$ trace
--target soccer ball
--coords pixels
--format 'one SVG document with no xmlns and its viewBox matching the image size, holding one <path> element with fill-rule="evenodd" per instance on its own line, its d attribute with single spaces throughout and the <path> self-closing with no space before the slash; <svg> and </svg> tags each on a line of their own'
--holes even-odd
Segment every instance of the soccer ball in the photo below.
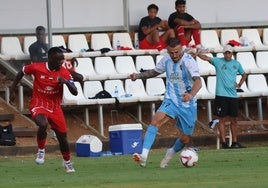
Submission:
<svg viewBox="0 0 268 188">
<path fill-rule="evenodd" d="M 192 167 L 196 165 L 198 160 L 198 155 L 196 151 L 194 149 L 190 148 L 185 148 L 180 154 L 179 158 L 182 165 L 184 165 L 186 167 Z"/>
</svg>

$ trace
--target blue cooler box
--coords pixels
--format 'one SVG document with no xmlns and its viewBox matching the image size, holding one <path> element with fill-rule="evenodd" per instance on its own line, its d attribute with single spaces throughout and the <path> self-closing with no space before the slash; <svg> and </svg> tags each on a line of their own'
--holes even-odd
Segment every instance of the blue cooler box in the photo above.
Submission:
<svg viewBox="0 0 268 188">
<path fill-rule="evenodd" d="M 109 126 L 110 151 L 113 153 L 131 154 L 135 153 L 141 153 L 142 149 L 142 128 L 141 124 L 119 124 L 117 125 L 113 125 Z"/>
<path fill-rule="evenodd" d="M 77 156 L 86 157 L 97 157 L 101 156 L 102 152 L 102 148 L 103 144 L 102 143 L 99 139 L 98 137 L 91 135 L 82 135 L 76 142 L 76 152 Z"/>
</svg>

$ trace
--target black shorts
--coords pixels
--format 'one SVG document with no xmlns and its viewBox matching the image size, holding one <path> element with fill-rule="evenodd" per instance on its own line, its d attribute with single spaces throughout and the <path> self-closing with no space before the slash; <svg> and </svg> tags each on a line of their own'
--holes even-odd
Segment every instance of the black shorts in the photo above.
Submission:
<svg viewBox="0 0 268 188">
<path fill-rule="evenodd" d="M 237 117 L 238 115 L 238 98 L 225 97 L 221 96 L 216 96 L 214 103 L 214 107 L 213 112 L 214 115 L 220 117 L 224 117 L 228 116 L 233 117 Z"/>
</svg>

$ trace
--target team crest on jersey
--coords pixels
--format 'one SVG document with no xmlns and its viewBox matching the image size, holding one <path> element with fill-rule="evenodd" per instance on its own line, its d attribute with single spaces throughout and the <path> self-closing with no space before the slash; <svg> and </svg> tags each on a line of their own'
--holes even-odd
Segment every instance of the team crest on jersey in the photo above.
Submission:
<svg viewBox="0 0 268 188">
<path fill-rule="evenodd" d="M 45 89 L 45 90 L 50 91 L 54 89 L 54 88 L 50 86 L 46 86 Z"/>
</svg>

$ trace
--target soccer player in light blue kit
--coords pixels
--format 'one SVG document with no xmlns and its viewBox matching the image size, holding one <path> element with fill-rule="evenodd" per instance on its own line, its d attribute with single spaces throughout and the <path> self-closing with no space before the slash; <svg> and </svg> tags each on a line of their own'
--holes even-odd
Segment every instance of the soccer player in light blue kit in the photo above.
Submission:
<svg viewBox="0 0 268 188">
<path fill-rule="evenodd" d="M 185 145 L 189 143 L 192 134 L 194 130 L 197 108 L 196 100 L 195 96 L 201 87 L 201 83 L 198 65 L 191 55 L 182 52 L 182 47 L 177 38 L 170 38 L 167 45 L 168 54 L 164 56 L 154 68 L 138 74 L 134 73 L 128 76 L 134 81 L 137 79 L 144 79 L 156 76 L 166 72 L 166 91 L 164 100 L 153 118 L 149 126 L 144 137 L 142 153 L 140 154 L 137 153 L 133 154 L 133 158 L 141 167 L 145 167 L 149 152 L 153 143 L 154 143 L 156 135 L 160 127 L 171 119 L 177 118 L 176 127 L 180 129 L 182 133 L 181 137 L 177 139 L 172 147 L 168 149 L 166 154 L 160 165 L 161 168 L 166 168 L 169 162 L 175 153 L 181 150 Z"/>
</svg>

